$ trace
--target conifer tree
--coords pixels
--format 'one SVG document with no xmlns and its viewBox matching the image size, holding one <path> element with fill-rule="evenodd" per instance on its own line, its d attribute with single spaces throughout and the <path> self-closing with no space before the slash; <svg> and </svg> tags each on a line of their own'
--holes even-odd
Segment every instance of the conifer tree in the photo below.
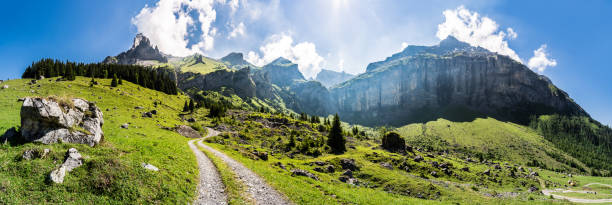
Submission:
<svg viewBox="0 0 612 205">
<path fill-rule="evenodd" d="M 342 153 L 346 151 L 346 140 L 344 137 L 342 133 L 343 133 L 341 126 L 340 121 L 338 114 L 335 114 L 330 132 L 329 132 L 327 144 L 331 147 L 332 151 L 333 152 L 337 154 Z"/>
<path fill-rule="evenodd" d="M 192 112 L 193 112 L 195 108 L 194 101 L 191 99 L 190 98 L 189 105 L 189 111 Z"/>
<path fill-rule="evenodd" d="M 122 78 L 119 78 L 118 83 L 120 85 L 124 84 L 122 82 Z"/>
<path fill-rule="evenodd" d="M 183 107 L 183 112 L 187 112 L 189 110 L 189 106 L 188 101 L 185 101 L 184 108 Z"/>
<path fill-rule="evenodd" d="M 117 87 L 118 83 L 117 81 L 117 77 L 115 73 L 113 76 L 113 78 L 111 82 L 111 87 Z"/>
</svg>

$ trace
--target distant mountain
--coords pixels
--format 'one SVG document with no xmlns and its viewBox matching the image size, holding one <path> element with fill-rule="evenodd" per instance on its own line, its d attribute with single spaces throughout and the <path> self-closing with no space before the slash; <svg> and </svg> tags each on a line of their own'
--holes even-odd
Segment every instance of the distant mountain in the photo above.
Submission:
<svg viewBox="0 0 612 205">
<path fill-rule="evenodd" d="M 479 47 L 473 47 L 450 36 L 435 46 L 409 46 L 403 51 L 393 55 L 385 60 L 369 64 L 365 73 L 339 85 L 331 90 L 332 98 L 337 100 L 338 112 L 347 121 L 369 125 L 403 125 L 413 122 L 424 122 L 444 118 L 456 121 L 471 120 L 477 117 L 490 116 L 500 120 L 506 120 L 525 124 L 529 122 L 530 116 L 546 114 L 562 114 L 584 116 L 589 115 L 565 93 L 550 82 L 546 77 L 536 74 L 524 65 L 506 56 L 500 55 Z"/>
<path fill-rule="evenodd" d="M 324 86 L 329 88 L 335 85 L 350 79 L 356 76 L 345 72 L 338 72 L 330 70 L 324 69 L 322 69 L 317 75 L 315 79 L 317 81 L 321 82 Z"/>
<path fill-rule="evenodd" d="M 168 56 L 159 51 L 158 47 L 152 45 L 147 37 L 142 34 L 137 34 L 134 40 L 132 47 L 127 51 L 123 52 L 116 56 L 109 56 L 104 59 L 103 63 L 124 64 L 152 65 L 160 63 L 164 63 L 168 62 Z"/>
<path fill-rule="evenodd" d="M 279 86 L 284 87 L 292 85 L 295 81 L 305 81 L 304 77 L 298 68 L 298 65 L 293 63 L 289 60 L 282 57 L 280 57 L 275 60 L 264 66 L 261 72 L 266 75 L 270 82 Z"/>
<path fill-rule="evenodd" d="M 225 56 L 220 59 L 220 61 L 224 63 L 230 67 L 236 69 L 247 67 L 255 68 L 256 66 L 253 65 L 245 60 L 242 53 L 232 52 Z"/>
</svg>

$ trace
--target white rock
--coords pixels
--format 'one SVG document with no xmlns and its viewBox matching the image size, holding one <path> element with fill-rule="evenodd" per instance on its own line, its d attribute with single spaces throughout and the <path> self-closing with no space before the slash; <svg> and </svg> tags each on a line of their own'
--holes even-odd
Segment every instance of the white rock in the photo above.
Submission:
<svg viewBox="0 0 612 205">
<path fill-rule="evenodd" d="M 57 169 L 52 171 L 50 175 L 50 178 L 53 182 L 58 183 L 63 183 L 64 178 L 66 174 L 66 170 L 65 167 L 61 166 L 61 167 Z"/>
<path fill-rule="evenodd" d="M 2 89 L 8 89 L 9 87 L 9 85 L 4 85 L 3 84 Z"/>
<path fill-rule="evenodd" d="M 154 171 L 158 171 L 160 170 L 156 167 L 150 164 L 146 163 L 142 163 L 141 166 L 142 164 L 143 168 Z"/>
</svg>

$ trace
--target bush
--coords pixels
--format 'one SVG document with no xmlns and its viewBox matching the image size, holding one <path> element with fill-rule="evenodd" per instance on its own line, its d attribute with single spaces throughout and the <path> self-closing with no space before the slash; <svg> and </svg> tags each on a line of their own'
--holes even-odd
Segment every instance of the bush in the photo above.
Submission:
<svg viewBox="0 0 612 205">
<path fill-rule="evenodd" d="M 383 148 L 392 152 L 400 152 L 405 150 L 405 141 L 398 133 L 394 132 L 388 132 L 383 136 L 382 141 L 382 146 Z"/>
</svg>

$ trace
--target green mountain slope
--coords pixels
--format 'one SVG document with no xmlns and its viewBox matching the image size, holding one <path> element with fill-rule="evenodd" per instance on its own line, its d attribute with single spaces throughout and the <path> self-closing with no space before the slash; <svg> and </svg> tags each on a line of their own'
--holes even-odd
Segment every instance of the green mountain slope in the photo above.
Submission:
<svg viewBox="0 0 612 205">
<path fill-rule="evenodd" d="M 173 127 L 177 124 L 184 124 L 178 116 L 187 97 L 183 95 L 171 95 L 141 87 L 125 81 L 115 89 L 110 88 L 111 79 L 96 79 L 101 85 L 89 86 L 90 78 L 76 77 L 76 81 L 63 81 L 55 82 L 55 78 L 40 80 L 34 85 L 28 85 L 29 79 L 4 81 L 10 88 L 0 90 L 0 133 L 20 125 L 20 111 L 21 103 L 16 99 L 28 96 L 45 96 L 76 97 L 96 102 L 104 114 L 104 142 L 95 147 L 76 144 L 63 144 L 45 145 L 36 143 L 16 144 L 9 143 L 0 145 L 0 204 L 63 203 L 88 204 L 92 202 L 149 204 L 154 203 L 185 204 L 192 201 L 195 192 L 198 171 L 195 158 L 187 146 L 187 139 L 161 127 Z M 47 184 L 46 179 L 50 172 L 64 160 L 64 155 L 70 147 L 76 147 L 84 157 L 84 165 L 70 172 L 62 185 Z M 51 148 L 51 157 L 27 161 L 19 159 L 23 152 L 30 148 L 40 149 Z M 158 173 L 143 169 L 141 163 L 149 163 L 159 168 Z M 159 113 L 152 118 L 142 118 L 141 113 L 153 109 Z M 121 129 L 120 124 L 131 123 L 128 129 Z M 146 109 L 135 110 L 135 106 L 141 106 Z"/>
<path fill-rule="evenodd" d="M 407 143 L 416 145 L 432 151 L 438 152 L 447 151 L 453 153 L 457 153 L 461 156 L 479 160 L 500 160 L 514 162 L 522 165 L 537 166 L 554 170 L 564 171 L 577 173 L 589 170 L 585 165 L 556 147 L 531 128 L 508 122 L 503 122 L 490 118 L 483 119 L 479 118 L 470 122 L 454 122 L 442 119 L 425 123 L 417 123 L 404 126 L 397 129 L 399 133 L 406 137 Z"/>
</svg>

